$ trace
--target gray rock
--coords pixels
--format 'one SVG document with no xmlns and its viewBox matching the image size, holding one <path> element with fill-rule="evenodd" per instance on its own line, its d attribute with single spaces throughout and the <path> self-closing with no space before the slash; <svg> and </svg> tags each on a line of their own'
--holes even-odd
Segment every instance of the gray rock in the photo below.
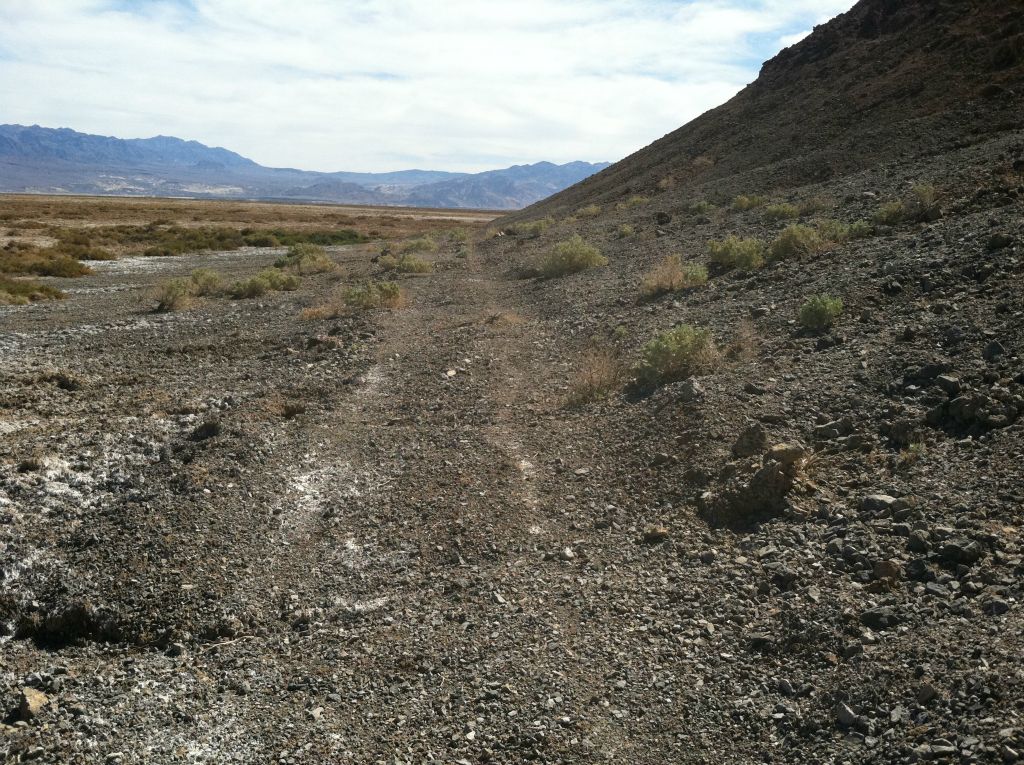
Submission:
<svg viewBox="0 0 1024 765">
<path fill-rule="evenodd" d="M 897 499 L 891 496 L 882 494 L 875 494 L 864 497 L 861 502 L 861 510 L 868 512 L 881 512 L 892 508 Z"/>
<path fill-rule="evenodd" d="M 951 565 L 972 565 L 985 556 L 985 550 L 977 541 L 968 539 L 964 537 L 954 537 L 942 544 L 938 553 L 940 559 L 945 563 Z"/>
<path fill-rule="evenodd" d="M 883 606 L 867 610 L 861 614 L 860 620 L 862 624 L 876 630 L 881 630 L 888 629 L 895 626 L 905 620 L 892 606 Z"/>
<path fill-rule="evenodd" d="M 732 447 L 732 453 L 736 456 L 741 458 L 754 456 L 763 452 L 767 444 L 767 434 L 762 426 L 757 423 L 753 423 L 742 431 Z"/>
<path fill-rule="evenodd" d="M 837 720 L 842 727 L 853 727 L 858 721 L 858 716 L 846 703 L 841 703 L 836 706 L 835 712 Z"/>
</svg>

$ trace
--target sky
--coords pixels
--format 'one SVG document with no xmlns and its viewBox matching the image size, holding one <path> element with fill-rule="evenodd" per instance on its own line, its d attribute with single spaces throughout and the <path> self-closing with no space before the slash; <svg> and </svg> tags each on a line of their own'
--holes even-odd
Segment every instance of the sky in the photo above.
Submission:
<svg viewBox="0 0 1024 765">
<path fill-rule="evenodd" d="M 172 135 L 234 150 L 264 165 L 326 171 L 381 171 L 418 168 L 471 172 L 539 161 L 614 161 L 627 155 L 728 99 L 756 77 L 761 63 L 807 34 L 813 26 L 851 8 L 854 0 L 288 0 L 0 0 L 0 123 L 38 124 L 126 138 Z"/>
</svg>

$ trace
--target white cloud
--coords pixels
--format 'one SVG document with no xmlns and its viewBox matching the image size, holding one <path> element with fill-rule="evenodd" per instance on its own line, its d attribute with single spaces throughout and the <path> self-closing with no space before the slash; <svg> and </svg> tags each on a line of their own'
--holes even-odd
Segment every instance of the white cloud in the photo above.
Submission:
<svg viewBox="0 0 1024 765">
<path fill-rule="evenodd" d="M 0 6 L 0 121 L 43 124 L 124 137 L 172 134 L 230 148 L 265 164 L 328 170 L 385 170 L 415 166 L 474 171 L 521 162 L 619 159 L 730 97 L 754 76 L 761 61 L 817 23 L 851 6 L 853 0 L 453 0 L 439 3 L 394 0 L 56 0 Z"/>
</svg>

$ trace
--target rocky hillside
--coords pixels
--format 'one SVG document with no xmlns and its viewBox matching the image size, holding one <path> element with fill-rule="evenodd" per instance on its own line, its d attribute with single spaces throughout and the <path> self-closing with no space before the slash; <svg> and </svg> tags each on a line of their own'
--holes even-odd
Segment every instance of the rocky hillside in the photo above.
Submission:
<svg viewBox="0 0 1024 765">
<path fill-rule="evenodd" d="M 659 195 L 659 202 L 689 196 L 696 188 L 729 196 L 737 189 L 774 190 L 833 179 L 886 162 L 909 163 L 961 147 L 1019 127 L 1024 113 L 1024 21 L 1018 3 L 995 0 L 976 2 L 941 0 L 937 2 L 862 2 L 764 64 L 759 78 L 729 101 L 594 177 L 544 202 L 534 215 L 570 210 L 590 203 L 615 202 L 630 194 L 656 194 L 660 184 L 672 184 L 677 191 Z"/>
<path fill-rule="evenodd" d="M 231 151 L 166 136 L 143 139 L 123 139 L 85 134 L 70 130 L 0 124 L 0 191 L 15 192 L 138 195 L 207 198 L 272 199 L 378 205 L 402 205 L 443 208 L 518 209 L 564 189 L 608 165 L 579 162 L 557 165 L 545 162 L 474 174 L 413 170 L 382 173 L 331 172 L 325 173 L 264 167 Z"/>
</svg>

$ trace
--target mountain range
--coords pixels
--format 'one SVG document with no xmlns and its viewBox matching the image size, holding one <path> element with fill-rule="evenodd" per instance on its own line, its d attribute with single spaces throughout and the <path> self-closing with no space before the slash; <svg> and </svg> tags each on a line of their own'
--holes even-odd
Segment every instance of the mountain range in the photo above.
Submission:
<svg viewBox="0 0 1024 765">
<path fill-rule="evenodd" d="M 562 190 L 607 167 L 608 163 L 573 162 L 561 165 L 545 162 L 471 174 L 439 171 L 411 170 L 381 173 L 321 172 L 266 167 L 226 149 L 166 136 L 141 139 L 123 139 L 81 133 L 67 128 L 54 129 L 37 126 L 0 125 L 0 192 L 69 194 L 266 199 L 381 205 L 512 210 L 527 206 Z"/>
</svg>

